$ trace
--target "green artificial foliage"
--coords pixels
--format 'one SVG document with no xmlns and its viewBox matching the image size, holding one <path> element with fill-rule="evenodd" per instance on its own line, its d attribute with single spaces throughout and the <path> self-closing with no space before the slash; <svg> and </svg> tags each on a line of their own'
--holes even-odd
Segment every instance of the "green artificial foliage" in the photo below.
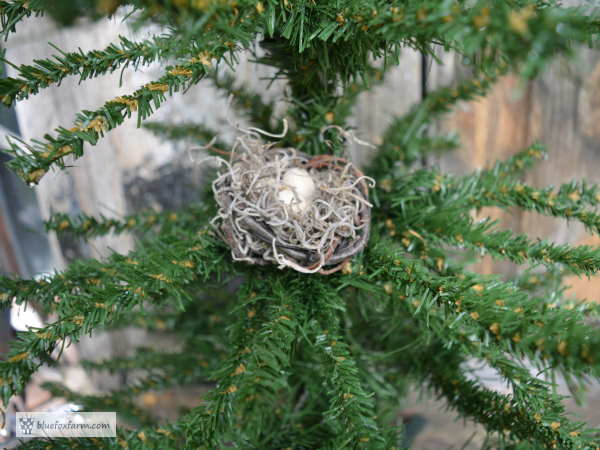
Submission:
<svg viewBox="0 0 600 450">
<path fill-rule="evenodd" d="M 71 76 L 84 80 L 115 71 L 135 70 L 155 62 L 163 66 L 163 75 L 133 92 L 77 114 L 75 120 L 34 141 L 11 139 L 6 152 L 12 156 L 9 166 L 28 184 L 36 184 L 48 173 L 93 150 L 96 143 L 130 117 L 162 138 L 191 140 L 205 146 L 217 133 L 200 123 L 172 124 L 147 120 L 170 97 L 205 79 L 232 98 L 232 107 L 255 126 L 275 134 L 283 117 L 291 126 L 285 137 L 264 139 L 311 154 L 344 153 L 347 123 L 358 96 L 386 78 L 387 69 L 401 63 L 400 51 L 408 46 L 434 59 L 437 47 L 460 54 L 471 78 L 431 92 L 405 115 L 392 119 L 365 173 L 378 182 L 372 193 L 372 233 L 367 247 L 339 272 L 328 277 L 233 261 L 229 249 L 209 224 L 217 209 L 211 195 L 174 212 L 139 211 L 120 220 L 99 217 L 55 215 L 47 223 L 47 230 L 87 239 L 112 233 L 134 232 L 140 238 L 136 249 L 126 255 L 114 254 L 102 261 L 77 260 L 65 270 L 36 280 L 0 276 L 0 307 L 31 303 L 54 319 L 44 327 L 19 333 L 0 369 L 0 392 L 3 403 L 21 391 L 42 364 L 55 364 L 55 351 L 89 333 L 131 325 L 175 334 L 183 345 L 175 353 L 139 348 L 132 356 L 83 365 L 89 370 L 145 373 L 142 378 L 104 396 L 82 396 L 57 385 L 46 386 L 53 394 L 73 400 L 91 411 L 116 410 L 128 426 L 120 427 L 115 439 L 77 439 L 77 448 L 189 449 L 394 449 L 404 445 L 399 409 L 408 384 L 415 382 L 440 396 L 461 416 L 482 424 L 488 432 L 487 448 L 526 449 L 598 449 L 600 433 L 568 417 L 552 382 L 532 375 L 530 365 L 550 377 L 565 376 L 573 385 L 600 376 L 599 308 L 593 303 L 565 299 L 562 277 L 572 274 L 588 276 L 600 271 L 600 250 L 592 247 L 561 245 L 500 229 L 490 220 L 475 222 L 472 213 L 483 207 L 516 208 L 583 223 L 590 233 L 600 234 L 600 187 L 582 181 L 542 189 L 522 183 L 520 175 L 546 157 L 542 145 L 536 143 L 490 169 L 458 177 L 416 164 L 429 153 L 449 151 L 461 145 L 455 136 L 432 136 L 428 127 L 459 102 L 484 96 L 503 73 L 517 72 L 525 81 L 538 75 L 556 55 L 568 56 L 579 46 L 598 46 L 600 12 L 592 7 L 566 7 L 549 0 L 0 0 L 1 37 L 17 32 L 23 18 L 48 15 L 63 25 L 110 16 L 122 6 L 128 22 L 137 27 L 152 24 L 157 34 L 138 43 L 123 37 L 103 50 L 67 52 L 56 48 L 56 56 L 15 67 L 15 76 L 0 79 L 0 99 L 7 107 Z M 238 54 L 255 51 L 257 41 L 263 50 L 254 63 L 272 66 L 288 86 L 287 109 L 278 117 L 273 104 L 216 68 L 223 65 L 236 66 Z M 134 402 L 139 393 L 166 388 L 184 388 L 202 383 L 213 388 L 175 421 L 161 424 Z M 464 250 L 522 265 L 522 273 L 512 280 L 469 272 Z M 467 361 L 480 360 L 494 368 L 513 390 L 511 394 L 494 393 L 468 374 Z M 57 439 L 27 441 L 22 448 L 73 448 L 74 441 Z M 382 68 L 371 65 L 379 57 Z"/>
</svg>

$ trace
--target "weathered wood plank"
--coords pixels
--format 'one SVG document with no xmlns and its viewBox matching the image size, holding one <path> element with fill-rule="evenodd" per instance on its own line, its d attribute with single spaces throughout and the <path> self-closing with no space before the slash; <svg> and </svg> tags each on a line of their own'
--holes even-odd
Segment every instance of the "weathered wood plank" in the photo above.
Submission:
<svg viewBox="0 0 600 450">
<path fill-rule="evenodd" d="M 405 114 L 413 104 L 421 100 L 421 54 L 411 49 L 405 49 L 402 53 L 399 65 L 389 70 L 383 82 L 359 97 L 350 123 L 357 128 L 357 136 L 375 145 L 380 144 L 383 133 L 394 117 Z M 353 144 L 350 149 L 350 154 L 353 161 L 360 166 L 366 165 L 373 153 L 368 147 Z"/>
<path fill-rule="evenodd" d="M 589 50 L 581 50 L 576 62 L 556 61 L 548 72 L 535 81 L 523 85 L 515 75 L 503 77 L 487 98 L 460 105 L 437 125 L 437 132 L 455 130 L 459 134 L 462 146 L 459 151 L 433 160 L 444 170 L 456 173 L 464 173 L 491 165 L 498 159 L 505 159 L 538 139 L 548 148 L 549 158 L 524 176 L 526 182 L 539 187 L 564 183 L 574 179 L 585 179 L 600 183 L 600 173 L 597 169 L 600 164 L 600 127 L 595 119 L 600 106 L 600 55 Z M 502 221 L 502 227 L 529 234 L 533 238 L 546 238 L 561 243 L 578 244 L 589 238 L 581 225 L 526 212 L 484 209 L 479 216 L 489 216 Z M 434 65 L 431 70 L 431 88 L 451 83 L 465 76 L 463 70 L 452 55 L 444 55 L 445 67 Z M 517 269 L 510 264 L 495 263 L 487 259 L 476 268 L 486 273 L 499 272 L 507 274 L 514 273 Z M 588 290 L 579 290 L 578 295 L 598 298 L 598 292 L 591 283 Z"/>
</svg>

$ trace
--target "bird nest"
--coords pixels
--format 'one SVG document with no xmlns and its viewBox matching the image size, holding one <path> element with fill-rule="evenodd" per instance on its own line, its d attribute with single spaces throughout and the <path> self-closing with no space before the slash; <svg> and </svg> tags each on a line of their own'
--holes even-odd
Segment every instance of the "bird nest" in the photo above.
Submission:
<svg viewBox="0 0 600 450">
<path fill-rule="evenodd" d="M 350 258 L 364 248 L 369 237 L 371 208 L 368 198 L 369 187 L 373 187 L 374 181 L 366 176 L 350 162 L 343 158 L 331 155 L 310 156 L 291 148 L 279 148 L 263 144 L 257 139 L 240 139 L 240 151 L 233 150 L 229 155 L 229 161 L 219 158 L 221 167 L 212 187 L 219 209 L 213 223 L 232 250 L 233 259 L 261 265 L 276 264 L 281 268 L 289 267 L 304 273 L 331 274 L 341 269 Z"/>
</svg>

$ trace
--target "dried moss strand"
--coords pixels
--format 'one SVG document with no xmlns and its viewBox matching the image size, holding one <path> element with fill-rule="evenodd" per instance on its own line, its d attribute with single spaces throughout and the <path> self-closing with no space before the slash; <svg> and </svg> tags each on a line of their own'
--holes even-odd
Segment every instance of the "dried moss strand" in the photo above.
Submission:
<svg viewBox="0 0 600 450">
<path fill-rule="evenodd" d="M 237 127 L 243 134 L 234 144 L 229 161 L 218 159 L 221 170 L 212 186 L 220 208 L 214 223 L 231 247 L 233 259 L 258 264 L 273 263 L 305 273 L 316 273 L 327 267 L 327 273 L 331 272 L 331 266 L 345 260 L 363 248 L 368 236 L 371 204 L 367 200 L 369 187 L 374 185 L 374 181 L 344 159 L 330 155 L 320 155 L 312 158 L 291 148 L 277 148 L 270 144 L 263 144 L 260 130 L 253 128 L 245 130 Z M 304 201 L 297 189 L 288 185 L 283 180 L 287 171 L 296 167 L 304 169 L 316 185 L 315 196 L 306 210 L 294 209 Z M 279 198 L 281 190 L 290 190 L 292 194 L 292 204 L 288 205 Z"/>
</svg>

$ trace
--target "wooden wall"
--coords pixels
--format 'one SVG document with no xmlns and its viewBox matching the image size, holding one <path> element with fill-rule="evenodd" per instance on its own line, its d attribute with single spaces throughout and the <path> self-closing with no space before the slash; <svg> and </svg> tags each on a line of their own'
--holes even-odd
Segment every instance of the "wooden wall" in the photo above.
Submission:
<svg viewBox="0 0 600 450">
<path fill-rule="evenodd" d="M 486 98 L 460 105 L 437 126 L 441 130 L 458 132 L 462 145 L 458 151 L 432 162 L 450 172 L 463 173 L 493 165 L 496 160 L 507 158 L 538 139 L 548 149 L 548 160 L 540 163 L 524 177 L 528 184 L 540 187 L 559 184 L 579 179 L 600 183 L 600 53 L 585 49 L 580 51 L 575 61 L 556 60 L 549 71 L 531 83 L 523 83 L 514 75 L 505 76 Z M 562 243 L 599 245 L 600 240 L 589 235 L 580 224 L 519 210 L 503 211 L 487 208 L 481 211 L 480 216 L 490 216 L 501 221 L 501 226 L 530 235 L 532 239 L 543 238 Z M 459 63 L 451 56 L 445 56 L 443 66 L 433 66 L 429 80 L 431 88 L 447 84 L 464 76 Z M 574 277 L 568 280 L 573 287 L 572 292 L 579 297 L 600 300 L 600 283 Z M 487 258 L 477 269 L 487 273 L 500 272 L 511 274 L 518 270 L 514 265 L 494 263 Z"/>
</svg>

